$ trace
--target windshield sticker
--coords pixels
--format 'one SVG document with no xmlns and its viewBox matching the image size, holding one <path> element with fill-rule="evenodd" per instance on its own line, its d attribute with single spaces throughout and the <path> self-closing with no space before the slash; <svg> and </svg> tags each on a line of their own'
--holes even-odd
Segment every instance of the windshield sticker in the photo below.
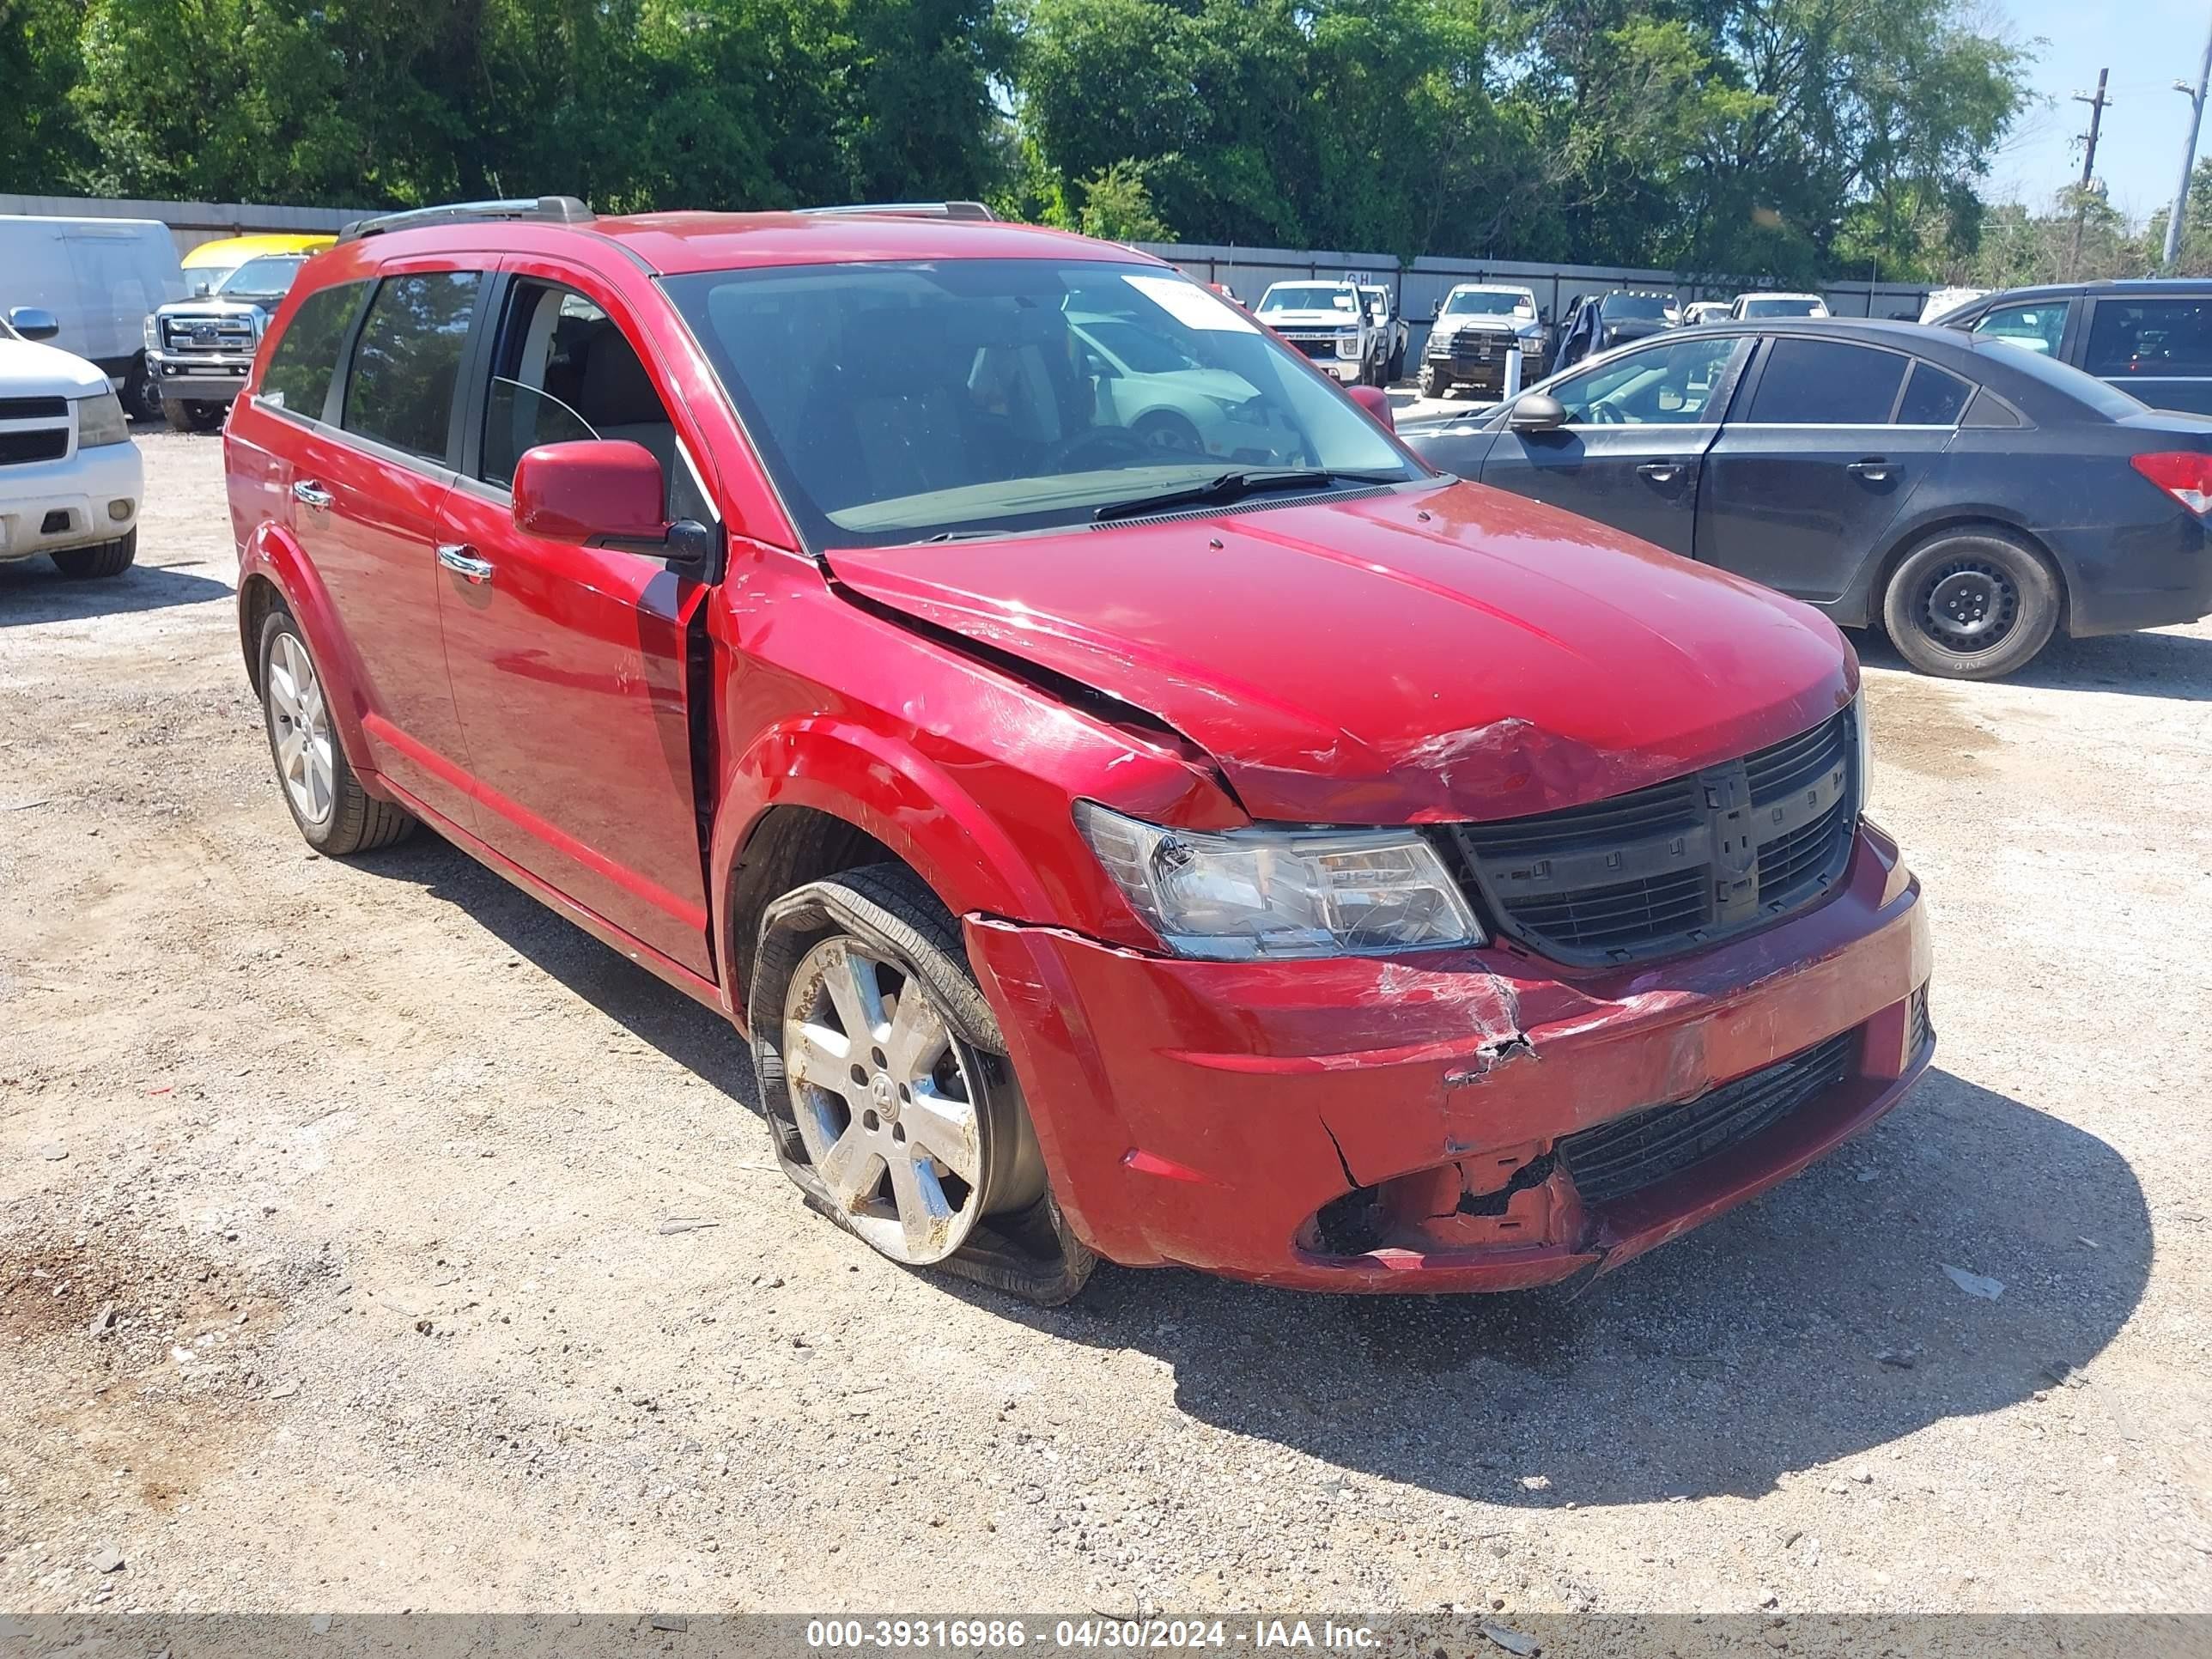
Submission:
<svg viewBox="0 0 2212 1659">
<path fill-rule="evenodd" d="M 1184 325 L 1195 329 L 1218 331 L 1258 332 L 1256 327 L 1240 313 L 1205 289 L 1182 278 L 1123 273 L 1122 280 Z"/>
</svg>

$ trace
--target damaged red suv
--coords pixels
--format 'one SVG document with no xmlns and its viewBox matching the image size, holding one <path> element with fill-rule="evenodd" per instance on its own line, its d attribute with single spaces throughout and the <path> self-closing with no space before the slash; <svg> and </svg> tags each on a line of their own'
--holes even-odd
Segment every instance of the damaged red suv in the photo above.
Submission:
<svg viewBox="0 0 2212 1659">
<path fill-rule="evenodd" d="M 775 1152 L 810 1204 L 887 1256 L 1050 1301 L 1074 1293 L 1098 1257 L 1324 1290 L 1506 1290 L 1620 1263 L 1786 1177 L 1892 1107 L 1931 1056 L 1924 908 L 1896 846 L 1865 819 L 1866 733 L 1853 653 L 1814 610 L 1538 504 L 1432 474 L 1364 406 L 1229 303 L 1142 254 L 951 207 L 601 218 L 567 198 L 366 221 L 302 270 L 225 436 L 243 644 L 287 803 L 310 845 L 335 856 L 369 850 L 425 823 L 746 1032 Z"/>
</svg>

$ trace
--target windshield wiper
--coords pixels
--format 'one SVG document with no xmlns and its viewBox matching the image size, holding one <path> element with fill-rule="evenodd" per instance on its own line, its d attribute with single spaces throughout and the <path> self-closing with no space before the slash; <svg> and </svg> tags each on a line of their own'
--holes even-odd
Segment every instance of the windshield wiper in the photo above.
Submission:
<svg viewBox="0 0 2212 1659">
<path fill-rule="evenodd" d="M 1251 495 L 1279 490 L 1324 489 L 1341 483 L 1383 483 L 1404 481 L 1395 475 L 1317 470 L 1279 469 L 1226 471 L 1201 484 L 1110 503 L 1097 508 L 1091 516 L 1099 522 L 1142 516 L 1191 505 L 1225 505 Z"/>
</svg>

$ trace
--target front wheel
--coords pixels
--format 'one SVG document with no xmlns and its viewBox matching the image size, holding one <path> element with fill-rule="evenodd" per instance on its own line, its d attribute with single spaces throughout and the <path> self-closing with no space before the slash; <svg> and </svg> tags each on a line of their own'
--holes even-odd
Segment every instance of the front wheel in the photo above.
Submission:
<svg viewBox="0 0 2212 1659">
<path fill-rule="evenodd" d="M 1881 615 L 1892 641 L 1911 665 L 1923 673 L 1954 678 L 1988 680 L 2021 668 L 2040 652 L 2056 630 L 2061 608 L 2061 587 L 2054 569 L 2023 543 L 2000 530 L 1978 529 L 1940 535 L 1910 553 L 1892 575 L 1884 596 Z"/>
<path fill-rule="evenodd" d="M 1401 343 L 1391 353 L 1386 372 L 1386 380 L 1393 385 L 1403 379 L 1404 374 L 1406 347 Z"/>
<path fill-rule="evenodd" d="M 996 1021 L 967 965 L 956 921 L 925 884 L 906 866 L 885 863 L 807 884 L 776 901 L 764 916 L 749 1000 L 763 1104 L 779 1162 L 815 1208 L 894 1262 L 952 1273 L 1047 1305 L 1066 1301 L 1081 1288 L 1096 1260 L 1066 1227 L 1048 1188 L 1042 1159 Z"/>
<path fill-rule="evenodd" d="M 49 556 L 63 576 L 71 580 L 107 579 L 120 575 L 135 563 L 137 533 L 135 527 L 120 538 L 92 547 L 56 552 Z"/>
<path fill-rule="evenodd" d="M 265 618 L 260 639 L 260 684 L 269 741 L 286 803 L 302 836 L 313 849 L 328 856 L 342 857 L 395 843 L 411 832 L 416 822 L 398 805 L 368 796 L 352 771 L 332 726 L 325 687 L 296 619 L 281 608 Z"/>
<path fill-rule="evenodd" d="M 1419 395 L 1424 398 L 1432 399 L 1443 396 L 1449 388 L 1437 367 L 1432 364 L 1424 364 L 1419 372 L 1416 384 Z"/>
</svg>

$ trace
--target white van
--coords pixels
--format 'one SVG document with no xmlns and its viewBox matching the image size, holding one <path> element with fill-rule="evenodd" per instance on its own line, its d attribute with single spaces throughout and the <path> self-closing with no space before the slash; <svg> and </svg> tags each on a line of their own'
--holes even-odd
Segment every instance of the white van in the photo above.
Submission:
<svg viewBox="0 0 2212 1659">
<path fill-rule="evenodd" d="M 158 413 L 158 394 L 149 388 L 143 345 L 145 318 L 157 307 L 187 293 L 173 238 L 166 225 L 154 220 L 80 219 L 0 216 L 0 315 L 16 307 L 29 307 L 52 313 L 61 326 L 53 345 L 95 363 L 118 391 L 130 413 L 149 416 Z"/>
</svg>

